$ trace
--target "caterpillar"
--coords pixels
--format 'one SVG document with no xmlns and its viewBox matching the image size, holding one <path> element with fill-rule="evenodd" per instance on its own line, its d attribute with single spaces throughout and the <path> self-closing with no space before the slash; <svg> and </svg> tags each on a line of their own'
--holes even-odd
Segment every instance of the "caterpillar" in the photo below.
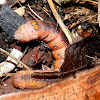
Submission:
<svg viewBox="0 0 100 100">
<path fill-rule="evenodd" d="M 56 25 L 51 22 L 38 20 L 33 20 L 35 21 L 28 21 L 27 23 L 20 26 L 15 33 L 14 36 L 15 39 L 21 42 L 28 42 L 32 40 L 37 40 L 35 39 L 41 40 L 47 43 L 50 48 L 52 51 L 53 57 L 55 58 L 54 69 L 59 71 L 64 61 L 65 51 L 68 46 L 69 45 L 68 40 L 64 34 L 60 29 L 56 27 Z"/>
<path fill-rule="evenodd" d="M 34 20 L 33 21 L 29 21 L 26 23 L 20 26 L 17 30 L 14 35 L 14 38 L 20 42 L 28 42 L 32 40 L 36 40 L 36 39 L 46 42 L 51 50 L 52 50 L 53 57 L 55 58 L 54 67 L 54 68 L 56 71 L 60 71 L 60 69 L 64 61 L 65 53 L 65 51 L 69 44 L 68 40 L 62 31 L 57 27 L 56 26 L 56 25 L 51 22 L 46 21 Z M 31 78 L 30 77 L 33 72 L 34 71 L 20 71 L 16 73 L 13 76 L 13 83 L 14 87 L 19 88 L 38 88 L 46 86 L 46 85 L 51 82 L 49 82 L 44 80 L 36 80 L 36 78 L 33 79 Z M 23 78 L 22 77 L 22 76 L 27 76 Z"/>
</svg>

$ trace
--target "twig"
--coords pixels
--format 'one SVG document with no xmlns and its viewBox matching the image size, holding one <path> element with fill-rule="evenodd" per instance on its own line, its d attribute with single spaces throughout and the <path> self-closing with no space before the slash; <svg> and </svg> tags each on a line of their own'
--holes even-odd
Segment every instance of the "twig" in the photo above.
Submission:
<svg viewBox="0 0 100 100">
<path fill-rule="evenodd" d="M 50 17 L 51 17 L 49 13 L 46 11 L 44 7 L 43 8 L 44 12 Z"/>
<path fill-rule="evenodd" d="M 13 59 L 17 61 L 19 64 L 24 65 L 22 66 L 28 70 L 32 70 L 30 69 L 23 63 L 22 62 L 11 55 L 6 51 L 1 48 L 0 47 L 0 51 L 3 53 L 4 53 L 9 56 Z"/>
<path fill-rule="evenodd" d="M 29 13 L 36 21 L 37 19 L 37 18 L 31 14 L 32 13 L 28 11 L 28 15 Z"/>
<path fill-rule="evenodd" d="M 100 59 L 98 58 L 96 57 L 98 56 L 93 57 L 86 55 L 85 56 L 92 59 L 94 59 L 92 60 L 96 63 L 94 64 L 100 64 Z"/>
<path fill-rule="evenodd" d="M 35 16 L 36 16 L 41 20 L 43 20 L 39 15 L 32 10 L 29 4 L 28 3 L 28 7 L 33 14 L 34 12 Z"/>
<path fill-rule="evenodd" d="M 87 1 L 91 3 L 93 5 L 98 5 L 98 2 L 90 0 L 84 0 L 82 1 Z M 98 1 L 99 1 L 100 0 L 98 0 Z"/>
<path fill-rule="evenodd" d="M 65 26 L 60 17 L 56 10 L 52 1 L 53 0 L 48 0 L 49 5 L 53 13 L 53 14 L 55 17 L 58 23 L 65 34 L 68 39 L 69 43 L 72 44 L 72 37 L 70 32 L 68 28 L 66 27 Z"/>
<path fill-rule="evenodd" d="M 29 48 L 29 46 L 27 46 L 23 53 L 23 57 Z"/>
<path fill-rule="evenodd" d="M 100 26 L 100 0 L 98 0 L 98 18 L 99 28 Z"/>
<path fill-rule="evenodd" d="M 17 0 L 18 3 L 21 7 L 22 9 L 22 6 L 19 0 Z"/>
<path fill-rule="evenodd" d="M 76 3 L 84 4 L 83 3 L 87 2 L 91 4 L 92 5 L 96 6 L 97 8 L 98 2 L 100 0 L 96 1 L 98 0 L 93 1 L 95 0 L 81 0 L 77 2 L 76 0 Z"/>
</svg>

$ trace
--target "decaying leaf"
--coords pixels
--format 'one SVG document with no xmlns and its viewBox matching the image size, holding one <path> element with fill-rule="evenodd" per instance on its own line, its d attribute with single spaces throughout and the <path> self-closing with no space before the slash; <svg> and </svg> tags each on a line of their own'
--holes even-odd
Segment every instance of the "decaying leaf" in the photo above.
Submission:
<svg viewBox="0 0 100 100">
<path fill-rule="evenodd" d="M 25 6 L 18 8 L 14 10 L 15 12 L 21 16 L 23 16 L 25 13 Z"/>
<path fill-rule="evenodd" d="M 98 53 L 100 56 L 100 37 L 88 37 L 79 42 L 75 43 L 71 45 L 69 45 L 71 46 L 67 48 L 65 54 L 66 56 L 65 61 L 61 69 L 61 71 L 66 72 L 64 71 L 68 72 L 67 74 L 69 75 L 70 73 L 77 72 L 77 70 L 83 69 L 85 68 L 89 68 L 93 67 L 93 59 L 90 57 L 94 57 L 97 56 Z"/>
</svg>

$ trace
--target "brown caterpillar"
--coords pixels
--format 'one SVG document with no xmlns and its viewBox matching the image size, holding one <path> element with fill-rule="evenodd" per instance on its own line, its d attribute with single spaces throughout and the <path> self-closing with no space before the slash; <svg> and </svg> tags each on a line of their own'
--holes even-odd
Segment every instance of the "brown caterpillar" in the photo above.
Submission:
<svg viewBox="0 0 100 100">
<path fill-rule="evenodd" d="M 32 40 L 39 39 L 37 40 L 41 40 L 45 42 L 46 42 L 52 51 L 53 57 L 54 57 L 56 61 L 55 60 L 54 66 L 55 70 L 60 70 L 61 66 L 64 61 L 65 51 L 68 45 L 69 44 L 67 39 L 63 32 L 58 28 L 57 29 L 56 25 L 50 22 L 43 21 L 37 20 L 33 20 L 35 21 L 29 21 L 25 24 L 21 25 L 15 33 L 14 37 L 16 37 L 14 38 L 21 42 L 28 42 Z"/>
</svg>

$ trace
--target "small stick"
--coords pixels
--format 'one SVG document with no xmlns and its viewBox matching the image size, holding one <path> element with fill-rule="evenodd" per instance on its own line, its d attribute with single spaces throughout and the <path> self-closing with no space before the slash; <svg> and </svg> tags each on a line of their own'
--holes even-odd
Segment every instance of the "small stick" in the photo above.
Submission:
<svg viewBox="0 0 100 100">
<path fill-rule="evenodd" d="M 100 0 L 98 0 L 98 18 L 99 28 L 100 26 Z"/>
<path fill-rule="evenodd" d="M 32 10 L 29 4 L 28 5 L 28 6 L 31 12 L 35 14 L 35 16 L 36 16 L 41 20 L 43 20 L 37 13 Z"/>
<path fill-rule="evenodd" d="M 0 51 L 3 53 L 4 53 L 9 56 L 13 59 L 17 61 L 19 64 L 24 65 L 22 66 L 28 70 L 32 70 L 30 69 L 23 63 L 22 62 L 11 55 L 6 51 L 1 48 L 0 47 Z"/>
<path fill-rule="evenodd" d="M 50 17 L 51 17 L 49 13 L 46 11 L 44 7 L 43 8 L 44 12 Z"/>
<path fill-rule="evenodd" d="M 29 13 L 36 21 L 37 19 L 37 18 L 31 14 L 32 13 L 28 11 L 28 15 Z"/>
<path fill-rule="evenodd" d="M 93 5 L 98 5 L 98 2 L 90 0 L 81 0 L 83 1 L 87 1 L 91 3 Z M 99 1 L 100 1 L 100 0 L 97 0 Z"/>
<path fill-rule="evenodd" d="M 52 1 L 53 0 L 48 0 L 49 5 L 53 13 L 53 14 L 55 17 L 58 23 L 63 31 L 67 37 L 69 41 L 70 44 L 72 44 L 72 37 L 70 32 L 68 28 L 66 27 L 65 26 L 60 17 L 56 10 Z"/>
<path fill-rule="evenodd" d="M 29 46 L 27 46 L 23 53 L 23 57 L 29 48 Z"/>
<path fill-rule="evenodd" d="M 22 6 L 19 0 L 17 0 L 18 3 L 21 7 L 22 9 Z"/>
</svg>

